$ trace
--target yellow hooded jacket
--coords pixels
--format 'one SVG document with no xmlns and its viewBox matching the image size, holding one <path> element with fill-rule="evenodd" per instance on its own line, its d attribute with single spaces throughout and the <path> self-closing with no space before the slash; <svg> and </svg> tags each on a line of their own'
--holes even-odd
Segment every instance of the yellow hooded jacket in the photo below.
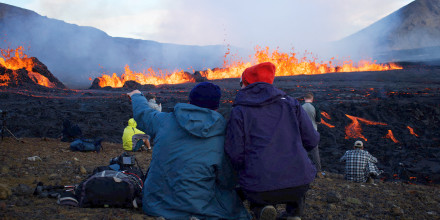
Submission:
<svg viewBox="0 0 440 220">
<path fill-rule="evenodd" d="M 146 134 L 140 130 L 136 128 L 137 124 L 136 121 L 132 118 L 131 117 L 128 121 L 128 125 L 124 130 L 122 138 L 124 151 L 125 150 L 130 151 L 134 150 L 132 148 L 132 136 L 136 134 Z"/>
</svg>

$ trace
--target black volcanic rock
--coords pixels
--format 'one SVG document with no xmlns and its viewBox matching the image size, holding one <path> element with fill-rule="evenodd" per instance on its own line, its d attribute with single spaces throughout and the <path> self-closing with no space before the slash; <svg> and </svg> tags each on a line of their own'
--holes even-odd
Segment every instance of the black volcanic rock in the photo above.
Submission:
<svg viewBox="0 0 440 220">
<path fill-rule="evenodd" d="M 133 81 L 129 80 L 131 81 L 126 81 L 123 86 L 123 88 L 130 90 L 138 89 L 139 90 L 145 90 L 154 89 L 155 87 L 155 85 L 147 84 L 143 85 L 135 81 Z"/>
<path fill-rule="evenodd" d="M 200 72 L 201 71 L 195 71 L 194 76 L 194 77 L 197 83 L 198 82 L 203 82 L 207 81 L 207 78 L 202 76 Z"/>
<path fill-rule="evenodd" d="M 88 88 L 91 89 L 100 89 L 101 87 L 99 85 L 100 79 L 99 78 L 95 78 L 92 83 L 92 85 Z"/>
</svg>

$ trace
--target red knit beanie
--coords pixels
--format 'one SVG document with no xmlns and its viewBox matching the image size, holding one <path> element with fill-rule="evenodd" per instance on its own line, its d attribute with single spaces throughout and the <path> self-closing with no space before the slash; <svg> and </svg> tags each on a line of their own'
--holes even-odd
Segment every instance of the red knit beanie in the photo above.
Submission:
<svg viewBox="0 0 440 220">
<path fill-rule="evenodd" d="M 273 83 L 275 75 L 276 68 L 275 65 L 270 62 L 264 62 L 245 69 L 242 75 L 242 81 L 245 86 L 257 82 L 265 82 L 271 84 Z"/>
</svg>

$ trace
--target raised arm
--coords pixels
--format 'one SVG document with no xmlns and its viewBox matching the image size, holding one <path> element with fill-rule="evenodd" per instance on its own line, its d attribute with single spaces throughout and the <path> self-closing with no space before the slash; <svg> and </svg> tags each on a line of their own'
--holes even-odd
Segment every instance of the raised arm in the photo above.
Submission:
<svg viewBox="0 0 440 220">
<path fill-rule="evenodd" d="M 157 131 L 160 126 L 161 121 L 160 118 L 162 113 L 156 110 L 149 107 L 147 99 L 145 98 L 139 90 L 135 90 L 127 94 L 131 97 L 133 112 L 133 117 L 137 123 L 139 129 L 145 132 L 150 135 L 155 136 Z"/>
</svg>

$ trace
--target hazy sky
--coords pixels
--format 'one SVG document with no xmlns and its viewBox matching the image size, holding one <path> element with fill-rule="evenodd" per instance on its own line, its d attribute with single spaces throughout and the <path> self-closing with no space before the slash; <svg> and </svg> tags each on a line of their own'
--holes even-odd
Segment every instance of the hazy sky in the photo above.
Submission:
<svg viewBox="0 0 440 220">
<path fill-rule="evenodd" d="M 123 0 L 5 0 L 0 0 L 1 2 L 35 11 L 41 15 L 79 25 L 96 27 L 115 37 L 124 37 L 158 41 L 157 42 L 196 45 L 228 44 L 251 49 L 257 45 L 288 50 L 292 48 L 306 49 L 320 42 L 325 42 L 337 40 L 356 32 L 408 4 L 414 0 L 263 0 Z"/>
</svg>

